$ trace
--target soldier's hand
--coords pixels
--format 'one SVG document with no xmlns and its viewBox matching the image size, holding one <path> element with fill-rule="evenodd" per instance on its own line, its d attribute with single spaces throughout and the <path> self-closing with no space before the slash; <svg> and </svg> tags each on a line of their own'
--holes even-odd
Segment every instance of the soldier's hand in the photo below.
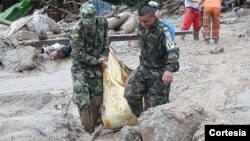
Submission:
<svg viewBox="0 0 250 141">
<path fill-rule="evenodd" d="M 101 55 L 100 58 L 101 58 L 103 62 L 108 62 L 108 57 L 103 55 Z"/>
<path fill-rule="evenodd" d="M 104 63 L 101 63 L 101 68 L 103 72 L 106 67 L 106 63 L 102 62 Z"/>
<path fill-rule="evenodd" d="M 168 84 L 172 83 L 173 79 L 173 73 L 168 71 L 165 71 L 162 77 L 162 82 L 163 80 L 164 84 Z"/>
<path fill-rule="evenodd" d="M 51 52 L 49 56 L 50 60 L 54 60 L 58 59 L 59 55 L 59 54 L 58 50 L 54 50 L 56 51 Z"/>
</svg>

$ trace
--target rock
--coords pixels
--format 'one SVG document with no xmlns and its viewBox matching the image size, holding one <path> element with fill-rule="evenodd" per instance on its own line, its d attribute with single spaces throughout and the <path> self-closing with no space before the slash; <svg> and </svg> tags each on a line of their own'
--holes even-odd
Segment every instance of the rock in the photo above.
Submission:
<svg viewBox="0 0 250 141">
<path fill-rule="evenodd" d="M 246 34 L 249 38 L 250 36 L 250 28 L 248 29 L 246 29 Z"/>
<path fill-rule="evenodd" d="M 55 21 L 48 17 L 40 14 L 35 14 L 33 15 L 21 18 L 17 20 L 12 23 L 8 32 L 6 38 L 8 38 L 18 31 L 20 29 L 26 25 L 30 31 L 33 31 L 39 34 L 42 32 L 47 32 L 49 31 L 54 33 L 55 34 L 61 33 L 60 28 Z"/>
<path fill-rule="evenodd" d="M 211 53 L 209 54 L 218 54 L 224 52 L 224 48 L 220 46 L 215 46 L 211 48 L 209 52 Z"/>
<path fill-rule="evenodd" d="M 200 125 L 198 129 L 195 133 L 193 137 L 192 141 L 205 141 L 205 125 L 224 125 L 237 124 L 234 121 L 223 118 L 225 117 L 220 118 L 222 117 L 218 117 L 214 115 L 206 115 L 206 118 L 204 122 Z"/>
<path fill-rule="evenodd" d="M 238 95 L 227 100 L 226 104 L 226 108 L 231 114 L 230 118 L 232 118 L 232 120 L 243 122 L 245 124 L 249 124 L 250 122 L 244 122 L 246 121 L 250 121 L 250 102 L 249 104 L 250 98 L 250 90 L 246 90 Z"/>
<path fill-rule="evenodd" d="M 38 35 L 35 33 L 31 31 L 23 30 L 21 28 L 21 30 L 17 32 L 17 40 L 21 41 L 25 40 L 29 40 L 33 39 L 38 38 Z"/>
<path fill-rule="evenodd" d="M 238 22 L 238 18 L 226 18 L 228 19 L 221 20 L 221 22 L 219 23 L 229 25 L 230 24 L 234 24 Z"/>
<path fill-rule="evenodd" d="M 61 32 L 60 29 L 60 28 L 55 21 L 48 17 L 43 15 L 37 14 L 33 15 L 32 16 L 32 20 L 27 23 L 28 28 L 29 30 L 37 32 L 37 33 L 50 31 L 54 33 L 55 34 L 59 34 Z"/>
<path fill-rule="evenodd" d="M 33 69 L 37 67 L 38 58 L 39 54 L 39 50 L 36 49 L 36 48 L 29 46 L 27 47 L 20 48 L 18 49 L 10 50 L 6 52 L 3 58 L 2 63 L 4 67 L 4 70 L 11 72 L 20 72 L 24 70 L 26 70 Z"/>
<path fill-rule="evenodd" d="M 250 29 L 246 29 L 246 31 L 240 34 L 241 35 L 237 36 L 241 38 L 250 37 Z"/>
<path fill-rule="evenodd" d="M 249 11 L 243 8 L 239 8 L 239 10 L 238 8 L 236 12 L 239 17 L 246 16 L 249 14 Z"/>
<path fill-rule="evenodd" d="M 122 128 L 119 132 L 114 135 L 114 141 L 142 141 L 142 139 L 139 131 L 139 127 L 137 126 L 126 126 Z"/>
<path fill-rule="evenodd" d="M 181 101 L 183 102 L 175 102 L 155 107 L 143 112 L 139 119 L 138 123 L 143 141 L 191 141 L 195 133 L 199 126 L 202 122 L 204 115 L 204 111 L 202 107 L 197 104 L 196 104 L 189 102 L 185 102 Z"/>
</svg>

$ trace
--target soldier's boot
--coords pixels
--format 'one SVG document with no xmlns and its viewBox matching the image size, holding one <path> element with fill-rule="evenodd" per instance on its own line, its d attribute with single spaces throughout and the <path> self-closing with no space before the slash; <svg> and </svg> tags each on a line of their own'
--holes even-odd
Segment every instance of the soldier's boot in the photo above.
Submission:
<svg viewBox="0 0 250 141">
<path fill-rule="evenodd" d="M 199 39 L 199 32 L 195 32 L 194 30 L 193 35 L 193 39 L 196 41 L 200 40 Z"/>
<path fill-rule="evenodd" d="M 91 134 L 92 133 L 94 132 L 94 126 L 95 128 L 93 121 L 91 117 L 91 114 L 89 108 L 84 110 L 79 111 L 80 113 L 80 117 L 81 123 L 84 128 L 85 131 Z"/>
<path fill-rule="evenodd" d="M 95 96 L 91 99 L 90 108 L 91 114 L 91 118 L 95 127 L 101 124 L 102 123 L 101 120 L 101 113 L 100 115 L 101 111 L 102 97 L 103 96 Z"/>
</svg>

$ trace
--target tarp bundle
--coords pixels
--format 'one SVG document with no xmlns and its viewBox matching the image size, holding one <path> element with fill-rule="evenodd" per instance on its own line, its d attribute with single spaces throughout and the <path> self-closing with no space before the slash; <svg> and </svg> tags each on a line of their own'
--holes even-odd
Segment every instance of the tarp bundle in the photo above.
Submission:
<svg viewBox="0 0 250 141">
<path fill-rule="evenodd" d="M 115 54 L 111 51 L 110 51 L 108 59 L 108 68 L 106 68 L 103 74 L 104 95 L 103 98 L 102 117 L 103 125 L 107 128 L 117 128 L 121 127 L 125 125 L 132 125 L 136 123 L 137 119 L 132 113 L 129 107 L 125 98 L 123 97 L 125 86 L 126 81 L 128 77 L 131 73 L 132 71 L 126 66 L 116 58 Z"/>
</svg>

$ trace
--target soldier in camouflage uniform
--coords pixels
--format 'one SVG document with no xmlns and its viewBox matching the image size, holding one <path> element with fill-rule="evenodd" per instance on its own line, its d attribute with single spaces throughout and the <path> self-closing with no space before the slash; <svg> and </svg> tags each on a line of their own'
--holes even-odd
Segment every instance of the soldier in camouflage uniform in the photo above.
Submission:
<svg viewBox="0 0 250 141">
<path fill-rule="evenodd" d="M 109 50 L 108 48 L 107 29 L 107 21 L 103 18 L 95 16 L 96 12 L 95 8 L 92 4 L 86 3 L 81 6 L 80 10 L 81 14 L 81 20 L 77 24 L 70 32 L 69 36 L 71 43 L 72 49 L 71 55 L 72 59 L 72 66 L 71 70 L 73 79 L 73 88 L 74 94 L 73 101 L 78 107 L 82 125 L 83 125 L 86 132 L 92 133 L 95 126 L 101 123 L 100 114 L 100 110 L 102 101 L 103 91 L 103 84 L 102 69 L 104 69 L 108 54 Z M 63 48 L 51 53 L 50 57 L 53 59 L 60 54 L 64 54 L 71 50 Z"/>
<path fill-rule="evenodd" d="M 159 20 L 155 15 L 155 8 L 147 4 L 143 4 L 138 11 L 140 24 L 138 32 L 139 40 L 141 47 L 140 64 L 136 71 L 134 75 L 125 89 L 125 93 L 124 95 L 133 113 L 138 117 L 139 117 L 142 112 L 150 107 L 152 107 L 163 104 L 168 103 L 169 99 L 170 85 L 173 80 L 173 72 L 176 72 L 179 68 L 178 57 L 179 59 L 179 50 L 171 37 L 168 27 Z M 143 97 L 145 104 L 143 108 Z"/>
</svg>

